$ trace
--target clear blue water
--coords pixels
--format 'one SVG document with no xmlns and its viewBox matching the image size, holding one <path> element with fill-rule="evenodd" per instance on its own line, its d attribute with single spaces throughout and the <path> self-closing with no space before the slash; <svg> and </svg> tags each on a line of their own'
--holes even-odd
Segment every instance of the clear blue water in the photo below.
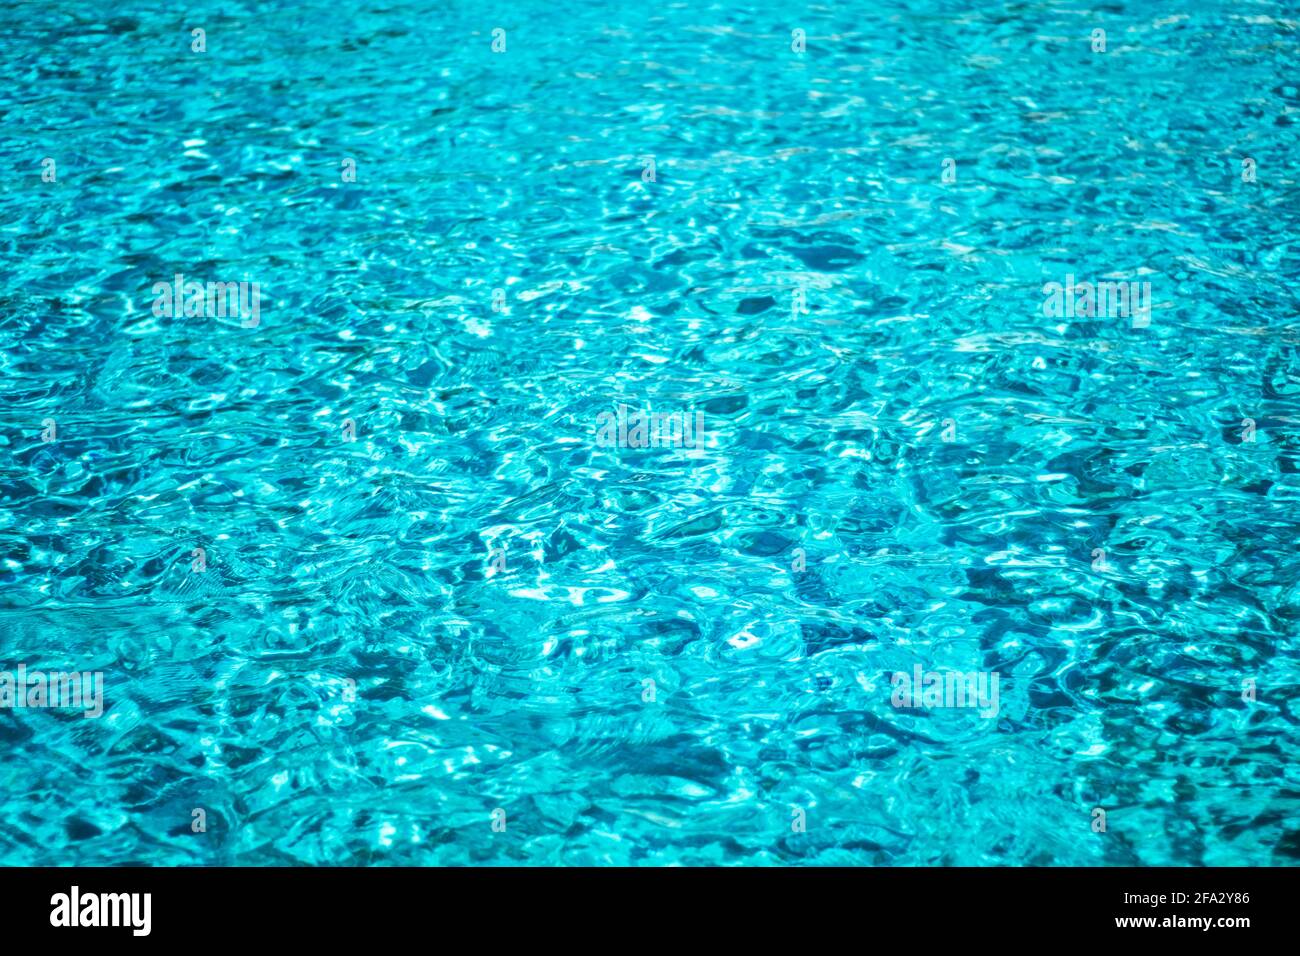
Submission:
<svg viewBox="0 0 1300 956">
<path fill-rule="evenodd" d="M 1300 855 L 1296 636 L 1300 620 L 1299 13 L 1281 2 L 782 4 L 778 3 L 192 3 L 9 4 L 0 14 L 0 295 L 0 668 L 103 673 L 102 717 L 50 706 L 0 709 L 0 862 L 8 864 L 1287 864 Z M 891 674 L 997 673 L 998 712 L 893 706 Z M 1051 314 L 1044 287 L 1070 278 L 1150 283 L 1149 316 Z M 598 441 L 601 415 L 622 405 L 705 422 L 694 448 Z M 258 282 L 260 314 L 156 314 L 157 283 Z"/>
</svg>

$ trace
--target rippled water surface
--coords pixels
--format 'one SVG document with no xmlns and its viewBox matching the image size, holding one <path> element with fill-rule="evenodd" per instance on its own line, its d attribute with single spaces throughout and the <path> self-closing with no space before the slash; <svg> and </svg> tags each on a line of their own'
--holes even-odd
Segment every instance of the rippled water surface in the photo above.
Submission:
<svg viewBox="0 0 1300 956">
<path fill-rule="evenodd" d="M 410 3 L 124 3 L 17 3 L 0 12 L 0 446 L 0 668 L 103 672 L 103 716 L 50 707 L 0 710 L 0 862 L 11 864 L 1278 864 L 1300 857 L 1296 640 L 1300 619 L 1300 187 L 1300 13 L 1274 2 L 1077 3 Z M 891 674 L 923 671 L 998 674 L 998 711 L 893 706 Z M 157 315 L 155 286 L 175 277 L 259 284 L 259 315 Z M 1150 282 L 1150 318 L 1046 314 L 1047 282 Z M 601 441 L 602 416 L 623 404 L 705 423 L 692 448 Z"/>
</svg>

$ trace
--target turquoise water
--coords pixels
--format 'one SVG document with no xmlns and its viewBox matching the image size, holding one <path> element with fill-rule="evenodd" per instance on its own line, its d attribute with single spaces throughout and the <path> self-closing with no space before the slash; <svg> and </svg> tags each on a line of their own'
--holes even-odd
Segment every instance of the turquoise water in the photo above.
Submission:
<svg viewBox="0 0 1300 956">
<path fill-rule="evenodd" d="M 125 3 L 13 4 L 0 13 L 0 243 L 4 261 L 0 303 L 0 671 L 100 673 L 103 713 L 47 705 L 0 709 L 0 862 L 8 864 L 1287 864 L 1296 863 L 1300 479 L 1299 16 L 1271 2 L 886 4 L 202 3 Z M 898 705 L 895 675 L 957 673 L 985 680 L 984 708 Z M 248 283 L 222 307 L 184 292 L 191 282 Z M 1113 281 L 1104 302 L 1051 291 Z"/>
</svg>

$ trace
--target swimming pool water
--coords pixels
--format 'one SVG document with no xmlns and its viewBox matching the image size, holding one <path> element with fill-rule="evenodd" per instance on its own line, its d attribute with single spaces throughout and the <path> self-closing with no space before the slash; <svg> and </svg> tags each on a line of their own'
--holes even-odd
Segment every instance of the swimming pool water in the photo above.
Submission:
<svg viewBox="0 0 1300 956">
<path fill-rule="evenodd" d="M 0 670 L 101 673 L 102 715 L 44 705 L 0 709 L 0 862 L 7 864 L 1077 864 L 1263 865 L 1296 863 L 1300 479 L 1299 16 L 1281 2 L 708 3 L 193 3 L 123 1 L 0 10 L 0 269 Z M 898 705 L 895 675 L 997 675 L 996 707 Z"/>
</svg>

